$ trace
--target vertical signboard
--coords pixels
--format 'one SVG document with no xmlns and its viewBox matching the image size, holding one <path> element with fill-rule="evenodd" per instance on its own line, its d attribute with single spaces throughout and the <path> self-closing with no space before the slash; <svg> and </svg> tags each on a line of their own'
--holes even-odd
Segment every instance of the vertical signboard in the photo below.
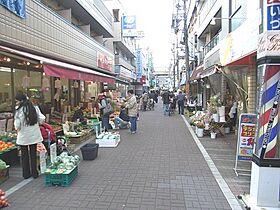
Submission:
<svg viewBox="0 0 280 210">
<path fill-rule="evenodd" d="M 240 161 L 248 161 L 252 160 L 253 148 L 255 140 L 255 136 L 257 121 L 257 116 L 254 114 L 249 114 L 245 113 L 240 115 L 239 124 L 238 138 L 237 153 L 237 159 Z"/>
<path fill-rule="evenodd" d="M 267 29 L 268 31 L 275 30 L 280 30 L 280 0 L 267 0 Z"/>
<path fill-rule="evenodd" d="M 138 35 L 138 33 L 136 29 L 136 16 L 134 15 L 130 16 L 123 16 L 122 19 L 122 35 L 125 37 L 137 37 Z"/>
<path fill-rule="evenodd" d="M 142 61 L 141 50 L 139 47 L 136 51 L 136 66 L 137 76 L 136 74 L 137 78 L 137 81 L 140 82 L 142 75 Z"/>
<path fill-rule="evenodd" d="M 0 0 L 0 5 L 1 5 L 5 7 L 10 11 L 16 15 L 22 18 L 26 18 L 26 13 L 25 0 Z"/>
<path fill-rule="evenodd" d="M 236 175 L 239 175 L 238 172 L 241 171 L 245 172 L 245 171 L 249 172 L 248 170 L 240 169 L 238 169 L 238 161 L 250 161 L 252 160 L 254 144 L 255 142 L 256 133 L 257 121 L 257 116 L 258 115 L 254 114 L 242 113 L 239 118 L 238 135 L 237 145 L 236 154 L 235 168 L 234 168 Z M 245 173 L 244 173 L 240 175 L 248 175 L 250 175 Z"/>
</svg>

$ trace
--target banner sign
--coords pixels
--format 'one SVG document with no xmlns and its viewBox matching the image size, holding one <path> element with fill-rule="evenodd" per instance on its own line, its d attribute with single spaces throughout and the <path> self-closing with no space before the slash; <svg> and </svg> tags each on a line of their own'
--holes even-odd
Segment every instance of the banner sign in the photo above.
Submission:
<svg viewBox="0 0 280 210">
<path fill-rule="evenodd" d="M 16 15 L 22 18 L 26 18 L 26 11 L 25 4 L 25 0 L 0 0 L 0 5 L 1 5 L 5 7 L 10 11 Z"/>
<path fill-rule="evenodd" d="M 113 62 L 111 57 L 110 59 L 110 57 L 99 52 L 97 54 L 97 66 L 103 69 L 107 70 L 112 71 L 112 66 Z"/>
<path fill-rule="evenodd" d="M 122 35 L 125 37 L 137 37 L 138 35 L 138 33 L 136 29 L 136 17 L 135 15 L 133 16 L 123 16 L 122 19 Z"/>
<path fill-rule="evenodd" d="M 253 150 L 255 139 L 256 130 L 257 122 L 257 116 L 258 115 L 245 113 L 240 115 L 239 122 L 238 136 L 237 149 L 237 160 L 242 161 L 248 161 L 252 160 Z"/>
<path fill-rule="evenodd" d="M 269 0 L 267 3 L 267 29 L 268 31 L 273 30 L 280 30 L 280 2 L 279 0 L 275 0 L 273 1 Z"/>
</svg>

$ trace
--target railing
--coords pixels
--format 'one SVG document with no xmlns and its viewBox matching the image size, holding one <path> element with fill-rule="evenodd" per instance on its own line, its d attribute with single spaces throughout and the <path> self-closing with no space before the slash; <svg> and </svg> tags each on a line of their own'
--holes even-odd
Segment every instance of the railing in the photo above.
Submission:
<svg viewBox="0 0 280 210">
<path fill-rule="evenodd" d="M 209 41 L 211 42 L 209 42 L 205 45 L 204 54 L 205 55 L 216 46 L 217 46 L 220 40 L 220 32 L 219 32 Z"/>
</svg>

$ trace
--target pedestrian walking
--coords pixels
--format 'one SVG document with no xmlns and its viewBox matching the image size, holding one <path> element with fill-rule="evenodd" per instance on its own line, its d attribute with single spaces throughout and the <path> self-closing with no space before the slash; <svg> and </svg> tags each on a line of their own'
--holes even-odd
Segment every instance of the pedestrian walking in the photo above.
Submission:
<svg viewBox="0 0 280 210">
<path fill-rule="evenodd" d="M 177 96 L 178 109 L 178 113 L 181 115 L 184 115 L 184 108 L 186 96 L 184 92 L 183 94 L 181 90 L 179 90 L 179 92 Z"/>
<path fill-rule="evenodd" d="M 137 127 L 137 120 L 138 106 L 136 98 L 134 94 L 133 90 L 128 90 L 127 94 L 128 94 L 125 107 L 127 108 L 128 112 L 129 119 L 131 124 L 130 129 L 131 133 L 134 134 L 136 133 Z"/>
<path fill-rule="evenodd" d="M 168 91 L 164 91 L 162 94 L 163 108 L 164 115 L 168 116 L 169 114 L 168 110 L 169 106 L 170 98 L 169 98 L 170 96 Z"/>
<path fill-rule="evenodd" d="M 39 123 L 44 123 L 45 117 L 40 111 L 39 107 L 33 105 L 26 95 L 22 93 L 17 93 L 15 98 L 17 107 L 16 107 L 14 119 L 14 126 L 17 132 L 17 138 L 16 143 L 20 146 L 22 163 L 23 175 L 24 179 L 31 177 L 36 178 L 38 177 L 37 164 L 37 143 L 41 143 L 43 140 L 40 130 Z"/>
</svg>

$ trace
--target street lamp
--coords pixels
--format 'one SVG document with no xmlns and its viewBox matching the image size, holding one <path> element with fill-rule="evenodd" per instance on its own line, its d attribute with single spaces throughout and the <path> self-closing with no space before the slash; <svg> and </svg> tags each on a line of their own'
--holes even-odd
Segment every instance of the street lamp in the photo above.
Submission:
<svg viewBox="0 0 280 210">
<path fill-rule="evenodd" d="M 216 20 L 220 20 L 225 19 L 229 20 L 233 19 L 237 19 L 241 20 L 246 18 L 234 18 L 230 17 L 226 18 L 218 18 L 214 17 L 214 19 L 213 17 L 210 23 L 210 25 L 216 25 Z"/>
</svg>

